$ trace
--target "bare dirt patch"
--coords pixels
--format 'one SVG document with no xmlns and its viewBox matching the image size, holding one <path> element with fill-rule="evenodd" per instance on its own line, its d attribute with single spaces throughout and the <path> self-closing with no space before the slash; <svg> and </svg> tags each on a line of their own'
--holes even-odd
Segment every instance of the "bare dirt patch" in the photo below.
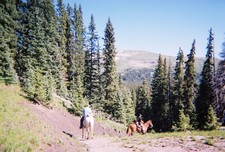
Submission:
<svg viewBox="0 0 225 152">
<path fill-rule="evenodd" d="M 130 140 L 124 143 L 124 145 L 125 147 L 133 149 L 133 151 L 140 151 L 149 152 L 147 151 L 156 152 L 192 152 L 196 151 L 201 152 L 212 152 L 225 151 L 225 145 L 224 140 L 217 139 L 213 139 L 212 141 L 212 145 L 208 145 L 206 142 L 206 138 L 204 137 L 194 137 L 177 138 L 173 137 L 166 137 L 157 139 L 153 139 L 150 137 L 140 140 L 140 138 L 133 138 Z M 216 145 L 218 144 L 219 146 Z"/>
</svg>

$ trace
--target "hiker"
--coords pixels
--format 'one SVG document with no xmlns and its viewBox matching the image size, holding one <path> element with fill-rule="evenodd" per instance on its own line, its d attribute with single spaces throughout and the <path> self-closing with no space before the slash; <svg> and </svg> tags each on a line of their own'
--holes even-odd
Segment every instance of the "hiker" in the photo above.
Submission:
<svg viewBox="0 0 225 152">
<path fill-rule="evenodd" d="M 84 117 L 88 115 L 88 114 L 92 114 L 92 111 L 90 107 L 88 106 L 90 105 L 86 105 L 82 112 L 82 116 L 80 120 L 80 127 L 78 128 L 82 129 L 83 127 L 83 123 Z"/>
</svg>

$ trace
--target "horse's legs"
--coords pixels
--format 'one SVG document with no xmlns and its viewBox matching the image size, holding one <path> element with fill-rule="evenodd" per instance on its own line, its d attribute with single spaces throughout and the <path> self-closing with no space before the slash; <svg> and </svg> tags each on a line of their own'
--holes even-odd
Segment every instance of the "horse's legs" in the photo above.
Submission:
<svg viewBox="0 0 225 152">
<path fill-rule="evenodd" d="M 83 139 L 87 139 L 87 131 L 88 133 L 87 129 L 89 128 L 84 128 L 83 126 L 82 131 L 82 137 Z"/>
<path fill-rule="evenodd" d="M 87 132 L 86 136 L 87 134 L 86 139 L 89 139 L 89 130 L 87 126 L 86 134 Z"/>
<path fill-rule="evenodd" d="M 93 121 L 90 127 L 91 137 L 93 140 L 94 128 L 94 121 Z"/>
<path fill-rule="evenodd" d="M 132 136 L 134 131 L 131 127 L 130 125 L 127 130 L 127 134 L 128 136 Z"/>
<path fill-rule="evenodd" d="M 84 126 L 82 129 L 82 137 L 84 140 Z"/>
</svg>

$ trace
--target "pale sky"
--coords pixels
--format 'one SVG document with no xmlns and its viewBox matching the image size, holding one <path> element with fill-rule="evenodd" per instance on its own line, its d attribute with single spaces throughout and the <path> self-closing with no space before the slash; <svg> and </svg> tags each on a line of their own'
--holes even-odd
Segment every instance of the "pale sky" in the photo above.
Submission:
<svg viewBox="0 0 225 152">
<path fill-rule="evenodd" d="M 73 7 L 76 2 L 77 7 L 80 3 L 82 7 L 85 28 L 89 26 L 91 14 L 94 16 L 97 31 L 100 37 L 104 37 L 104 30 L 109 16 L 114 28 L 117 50 L 144 50 L 162 54 L 176 56 L 180 47 L 184 50 L 185 56 L 189 53 L 194 39 L 196 39 L 196 56 L 203 57 L 206 55 L 206 47 L 208 42 L 207 38 L 209 37 L 209 30 L 212 26 L 215 40 L 214 42 L 216 58 L 222 49 L 222 44 L 225 40 L 225 0 L 64 0 L 65 4 L 69 3 Z"/>
</svg>

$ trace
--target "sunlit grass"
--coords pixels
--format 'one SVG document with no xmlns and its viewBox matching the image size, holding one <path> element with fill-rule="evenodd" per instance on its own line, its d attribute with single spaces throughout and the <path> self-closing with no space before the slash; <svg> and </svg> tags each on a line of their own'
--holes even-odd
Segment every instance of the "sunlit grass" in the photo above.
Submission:
<svg viewBox="0 0 225 152">
<path fill-rule="evenodd" d="M 34 118 L 34 116 L 30 114 L 29 110 L 24 108 L 21 104 L 21 102 L 26 100 L 25 98 L 21 96 L 22 92 L 18 86 L 5 86 L 4 84 L 0 84 L 0 151 L 32 151 L 38 147 L 39 143 L 38 135 L 37 137 L 34 133 L 34 131 L 38 128 L 37 124 L 39 124 Z"/>
</svg>

